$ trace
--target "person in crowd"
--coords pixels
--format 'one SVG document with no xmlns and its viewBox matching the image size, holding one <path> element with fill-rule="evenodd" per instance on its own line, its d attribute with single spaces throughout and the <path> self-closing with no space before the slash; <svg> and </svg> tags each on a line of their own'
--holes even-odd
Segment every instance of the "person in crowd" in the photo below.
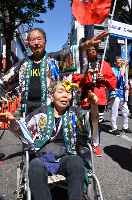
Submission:
<svg viewBox="0 0 132 200">
<path fill-rule="evenodd" d="M 73 59 L 74 69 L 78 68 L 79 71 L 80 69 L 81 52 L 85 51 L 88 47 L 99 44 L 103 38 L 110 34 L 107 32 L 103 32 L 91 39 L 80 45 L 73 45 L 68 49 L 57 52 L 51 53 L 48 54 L 45 50 L 46 44 L 46 33 L 42 29 L 38 28 L 32 28 L 28 33 L 28 40 L 30 49 L 33 53 L 31 56 L 24 58 L 13 66 L 6 74 L 2 77 L 0 86 L 1 90 L 1 96 L 14 88 L 19 85 L 20 103 L 20 107 L 21 113 L 25 112 L 27 116 L 27 114 L 33 111 L 33 110 L 41 105 L 48 105 L 51 101 L 51 97 L 50 92 L 47 88 L 51 87 L 52 82 L 59 79 L 59 68 L 63 69 L 65 66 L 65 61 L 71 55 Z"/>
<path fill-rule="evenodd" d="M 116 89 L 115 91 L 110 91 L 110 97 L 111 115 L 111 121 L 112 133 L 116 136 L 121 136 L 121 133 L 118 131 L 116 123 L 116 120 L 118 116 L 118 110 L 119 108 L 122 112 L 122 131 L 125 133 L 131 133 L 131 131 L 128 127 L 128 118 L 129 112 L 128 108 L 127 103 L 124 98 L 125 98 L 125 90 L 128 89 L 129 89 L 129 85 L 126 85 L 125 82 L 125 69 L 129 62 L 127 60 L 123 63 L 122 57 L 120 56 L 116 56 L 114 59 L 114 67 L 112 68 L 117 80 Z"/>
<path fill-rule="evenodd" d="M 70 83 L 68 80 L 62 82 L 58 81 L 53 83 L 52 86 L 51 104 L 48 106 L 42 106 L 38 108 L 31 113 L 27 116 L 24 122 L 21 122 L 24 120 L 17 121 L 9 112 L 0 114 L 0 121 L 5 122 L 9 125 L 13 132 L 19 136 L 24 143 L 28 146 L 32 159 L 29 166 L 29 179 L 30 187 L 34 200 L 40 200 L 44 199 L 48 200 L 52 199 L 48 183 L 47 184 L 48 173 L 60 174 L 66 177 L 68 181 L 68 189 L 69 199 L 82 200 L 84 191 L 88 182 L 85 180 L 85 188 L 84 185 L 84 177 L 88 178 L 87 174 L 89 166 L 87 166 L 79 155 L 77 155 L 77 141 L 79 137 L 87 138 L 88 134 L 91 130 L 89 125 L 97 122 L 99 117 L 98 108 L 98 99 L 96 95 L 89 90 L 86 97 L 85 101 L 91 105 L 91 110 L 87 111 L 83 111 L 82 108 L 75 107 L 73 106 L 69 106 L 72 98 L 72 89 L 77 88 L 78 90 L 78 85 Z M 85 172 L 84 169 L 84 164 L 85 166 Z"/>
<path fill-rule="evenodd" d="M 130 114 L 129 118 L 132 119 L 132 76 L 128 81 L 130 87 L 129 98 L 129 102 Z"/>
<path fill-rule="evenodd" d="M 92 47 L 88 47 L 88 52 L 85 51 L 83 54 L 83 67 L 87 69 L 87 73 L 85 75 L 79 74 L 81 75 L 74 75 L 72 76 L 72 80 L 73 82 L 78 84 L 81 89 L 82 87 L 82 99 L 81 104 L 83 109 L 88 110 L 90 109 L 90 104 L 89 104 L 86 102 L 85 101 L 86 95 L 89 90 L 91 90 L 95 93 L 98 98 L 99 119 L 99 123 L 100 122 L 103 120 L 103 116 L 105 108 L 106 104 L 107 106 L 107 101 L 105 88 L 109 89 L 110 90 L 115 90 L 116 86 L 116 78 L 114 73 L 109 64 L 110 63 L 108 63 L 104 61 L 101 73 L 100 71 L 102 60 L 98 59 L 97 54 L 98 56 L 98 45 L 96 45 Z M 100 148 L 99 143 L 100 145 L 100 131 L 98 126 L 96 137 L 93 142 L 93 150 L 96 156 L 102 156 L 102 153 L 99 148 Z"/>
</svg>

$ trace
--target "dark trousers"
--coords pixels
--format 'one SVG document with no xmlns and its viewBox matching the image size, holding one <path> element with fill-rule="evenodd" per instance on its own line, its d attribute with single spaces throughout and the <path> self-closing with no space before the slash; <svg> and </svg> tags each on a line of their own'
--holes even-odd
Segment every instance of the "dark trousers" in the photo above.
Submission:
<svg viewBox="0 0 132 200">
<path fill-rule="evenodd" d="M 85 175 L 84 170 L 84 166 L 83 161 L 81 157 L 77 155 L 64 155 L 60 161 L 60 165 L 57 173 L 66 177 L 68 181 L 68 191 L 69 199 L 81 199 L 83 198 L 84 188 L 84 177 Z M 49 186 L 47 182 L 48 174 L 49 173 L 47 169 L 44 164 L 43 164 L 39 158 L 33 158 L 35 159 L 31 160 L 29 167 L 29 181 L 31 192 L 34 197 L 34 200 L 52 200 L 52 195 L 51 197 Z"/>
</svg>

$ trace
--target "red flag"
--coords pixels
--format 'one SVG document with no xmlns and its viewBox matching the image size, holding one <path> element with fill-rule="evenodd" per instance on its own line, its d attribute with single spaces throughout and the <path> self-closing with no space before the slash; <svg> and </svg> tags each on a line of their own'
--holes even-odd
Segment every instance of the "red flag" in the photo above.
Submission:
<svg viewBox="0 0 132 200">
<path fill-rule="evenodd" d="M 110 12 L 111 2 L 111 0 L 73 0 L 72 8 L 72 12 L 78 22 L 83 25 L 99 24 L 103 23 L 103 22 L 108 16 Z"/>
</svg>

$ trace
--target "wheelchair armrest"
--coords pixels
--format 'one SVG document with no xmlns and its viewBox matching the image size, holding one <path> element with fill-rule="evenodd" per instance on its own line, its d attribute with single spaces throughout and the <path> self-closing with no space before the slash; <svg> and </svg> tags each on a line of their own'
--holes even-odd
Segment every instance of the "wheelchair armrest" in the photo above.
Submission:
<svg viewBox="0 0 132 200">
<path fill-rule="evenodd" d="M 29 151 L 29 148 L 25 147 L 23 149 L 24 153 L 27 151 Z"/>
<path fill-rule="evenodd" d="M 88 143 L 92 146 L 93 145 L 93 141 L 92 138 L 89 138 L 81 136 L 82 137 L 77 137 L 77 145 L 80 145 L 84 147 L 89 148 Z"/>
<path fill-rule="evenodd" d="M 87 144 L 87 148 L 85 144 L 85 147 L 81 145 L 78 145 L 78 152 L 79 156 L 83 159 L 83 161 L 87 163 L 92 170 L 92 154 L 91 150 Z"/>
<path fill-rule="evenodd" d="M 88 163 L 94 174 L 94 165 L 93 156 L 93 152 L 92 148 L 93 142 L 92 138 L 84 137 L 85 136 L 81 136 L 77 137 L 77 145 L 78 153 L 84 161 Z"/>
</svg>

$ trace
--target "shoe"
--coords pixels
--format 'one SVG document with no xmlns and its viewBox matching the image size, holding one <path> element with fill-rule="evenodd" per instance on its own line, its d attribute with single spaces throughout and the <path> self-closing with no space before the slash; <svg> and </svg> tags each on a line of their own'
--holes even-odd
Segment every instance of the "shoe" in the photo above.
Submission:
<svg viewBox="0 0 132 200">
<path fill-rule="evenodd" d="M 95 147 L 94 145 L 92 148 L 95 155 L 101 157 L 102 155 L 102 153 L 99 149 L 100 146 Z"/>
<path fill-rule="evenodd" d="M 121 134 L 117 129 L 113 131 L 112 130 L 112 134 L 116 136 L 121 136 Z"/>
<path fill-rule="evenodd" d="M 129 118 L 132 119 L 132 115 L 130 115 Z"/>
<path fill-rule="evenodd" d="M 127 133 L 132 133 L 132 131 L 128 128 L 126 129 L 122 129 L 122 132 Z"/>
</svg>

